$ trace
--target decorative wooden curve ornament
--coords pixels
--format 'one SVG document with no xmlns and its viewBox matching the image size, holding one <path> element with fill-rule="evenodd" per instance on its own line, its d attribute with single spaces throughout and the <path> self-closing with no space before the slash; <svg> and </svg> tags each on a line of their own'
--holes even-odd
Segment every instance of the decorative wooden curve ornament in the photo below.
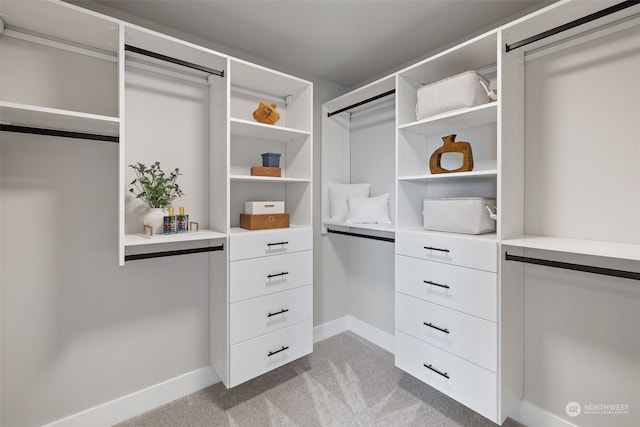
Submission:
<svg viewBox="0 0 640 427">
<path fill-rule="evenodd" d="M 469 142 L 460 141 L 458 142 L 455 141 L 456 135 L 452 134 L 441 138 L 444 142 L 443 146 L 434 151 L 429 160 L 429 167 L 432 174 L 460 172 L 467 172 L 473 170 L 473 158 L 471 146 Z M 444 153 L 461 153 L 463 157 L 462 167 L 452 170 L 444 169 L 441 165 L 441 158 Z"/>
</svg>

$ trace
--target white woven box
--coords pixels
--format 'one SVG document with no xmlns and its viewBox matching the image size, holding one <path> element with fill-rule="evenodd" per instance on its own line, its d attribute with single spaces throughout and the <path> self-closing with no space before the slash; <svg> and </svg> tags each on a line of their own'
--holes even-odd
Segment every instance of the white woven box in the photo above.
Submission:
<svg viewBox="0 0 640 427">
<path fill-rule="evenodd" d="M 489 102 L 495 98 L 495 94 L 489 90 L 489 81 L 475 71 L 468 71 L 421 87 L 417 91 L 416 118 L 420 120 L 427 117 L 444 112 L 462 108 L 466 108 Z"/>
<path fill-rule="evenodd" d="M 276 214 L 285 213 L 285 201 L 246 201 L 245 204 L 245 214 Z"/>
<path fill-rule="evenodd" d="M 470 234 L 478 234 L 495 232 L 496 222 L 490 215 L 496 211 L 496 199 L 483 197 L 457 197 L 455 198 L 425 198 L 423 202 L 423 210 L 424 228 L 428 230 Z"/>
</svg>

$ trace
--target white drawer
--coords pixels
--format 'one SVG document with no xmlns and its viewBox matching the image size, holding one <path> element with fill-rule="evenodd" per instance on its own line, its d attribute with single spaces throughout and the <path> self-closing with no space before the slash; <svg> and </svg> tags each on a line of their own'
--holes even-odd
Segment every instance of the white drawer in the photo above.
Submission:
<svg viewBox="0 0 640 427">
<path fill-rule="evenodd" d="M 235 345 L 230 347 L 230 376 L 229 387 L 233 387 L 255 377 L 301 357 L 312 352 L 313 342 L 312 320 L 310 319 L 285 328 L 281 329 Z"/>
<path fill-rule="evenodd" d="M 230 344 L 234 344 L 312 318 L 312 306 L 313 290 L 311 284 L 302 287 L 267 295 L 262 297 L 250 299 L 231 304 L 230 309 Z"/>
<path fill-rule="evenodd" d="M 400 331 L 396 331 L 395 365 L 399 368 L 456 400 L 491 420 L 495 422 L 497 418 L 497 378 L 496 374 L 414 338 Z M 433 371 L 424 365 L 430 365 Z M 433 370 L 441 372 L 440 374 Z"/>
<path fill-rule="evenodd" d="M 313 259 L 312 250 L 281 255 L 230 262 L 229 285 L 230 302 L 234 302 L 311 284 L 313 279 Z"/>
<path fill-rule="evenodd" d="M 497 277 L 496 273 L 439 263 L 396 254 L 395 259 L 395 287 L 396 291 L 480 317 L 495 322 L 497 318 Z"/>
<path fill-rule="evenodd" d="M 488 237 L 462 236 L 441 233 L 425 232 L 413 232 L 405 231 L 396 233 L 395 250 L 397 254 L 478 269 L 497 273 L 497 262 L 498 250 L 496 240 Z"/>
<path fill-rule="evenodd" d="M 259 257 L 282 254 L 313 249 L 312 248 L 313 233 L 311 228 L 304 227 L 302 228 L 291 228 L 271 230 L 247 231 L 241 231 L 231 235 L 229 241 L 229 253 L 230 261 Z"/>
<path fill-rule="evenodd" d="M 497 372 L 497 328 L 496 323 L 491 322 L 399 293 L 395 294 L 396 328 L 415 337 L 481 366 L 493 372 Z"/>
</svg>

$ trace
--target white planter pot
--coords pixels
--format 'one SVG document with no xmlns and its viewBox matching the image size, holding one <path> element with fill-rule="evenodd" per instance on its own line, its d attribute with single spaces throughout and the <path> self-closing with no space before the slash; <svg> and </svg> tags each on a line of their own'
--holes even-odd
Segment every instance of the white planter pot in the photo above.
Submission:
<svg viewBox="0 0 640 427">
<path fill-rule="evenodd" d="M 164 218 L 167 214 L 165 208 L 150 208 L 149 212 L 143 217 L 143 225 L 152 227 L 153 233 L 154 235 L 159 234 L 163 234 L 163 222 Z"/>
</svg>

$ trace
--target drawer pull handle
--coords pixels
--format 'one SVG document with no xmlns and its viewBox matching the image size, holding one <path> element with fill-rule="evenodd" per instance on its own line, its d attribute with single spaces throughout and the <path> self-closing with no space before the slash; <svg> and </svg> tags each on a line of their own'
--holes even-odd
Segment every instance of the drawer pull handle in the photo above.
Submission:
<svg viewBox="0 0 640 427">
<path fill-rule="evenodd" d="M 289 346 L 282 346 L 282 348 L 278 350 L 272 352 L 271 350 L 268 354 L 268 357 L 270 357 L 276 354 L 286 350 L 289 349 Z"/>
<path fill-rule="evenodd" d="M 267 243 L 268 248 L 269 247 L 276 246 L 281 246 L 285 245 L 289 243 L 288 241 L 284 241 L 280 242 L 272 243 Z"/>
<path fill-rule="evenodd" d="M 279 311 L 274 313 L 269 312 L 267 316 L 268 317 L 270 317 L 285 313 L 289 311 L 289 309 L 283 309 Z"/>
<path fill-rule="evenodd" d="M 423 322 L 424 325 L 442 332 L 449 334 L 450 332 L 448 329 L 444 328 L 434 325 L 431 323 Z"/>
<path fill-rule="evenodd" d="M 448 374 L 449 373 L 443 372 L 433 367 L 432 366 L 431 364 L 427 365 L 428 364 L 423 364 L 424 367 L 444 377 L 448 379 L 450 378 Z"/>
<path fill-rule="evenodd" d="M 434 247 L 424 246 L 424 249 L 429 250 L 441 251 L 442 252 L 448 253 L 451 251 L 447 249 L 438 248 Z"/>
<path fill-rule="evenodd" d="M 446 284 L 441 284 L 431 281 L 427 280 L 423 280 L 424 283 L 448 289 L 450 288 L 450 286 Z"/>
<path fill-rule="evenodd" d="M 266 277 L 270 278 L 268 279 L 272 278 L 282 276 L 288 275 L 290 273 L 288 272 L 283 272 L 275 274 L 270 274 Z"/>
</svg>

